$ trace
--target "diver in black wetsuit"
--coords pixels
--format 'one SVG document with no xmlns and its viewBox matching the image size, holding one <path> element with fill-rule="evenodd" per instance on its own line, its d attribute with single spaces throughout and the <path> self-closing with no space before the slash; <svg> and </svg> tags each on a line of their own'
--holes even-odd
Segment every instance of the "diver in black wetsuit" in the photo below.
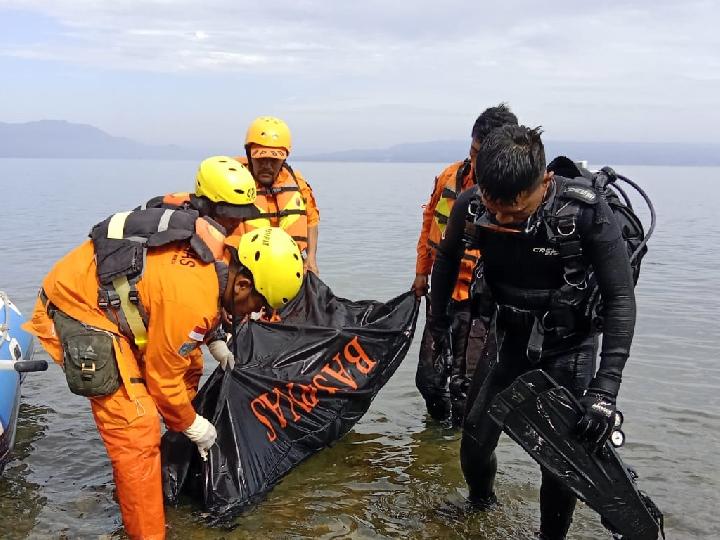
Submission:
<svg viewBox="0 0 720 540">
<path fill-rule="evenodd" d="M 609 206 L 591 186 L 547 173 L 540 131 L 518 126 L 504 126 L 493 131 L 483 142 L 475 165 L 477 187 L 462 193 L 454 206 L 433 268 L 431 294 L 431 330 L 437 340 L 447 339 L 449 321 L 446 310 L 465 247 L 478 247 L 484 255 L 484 293 L 492 298 L 480 304 L 495 306 L 498 359 L 485 381 L 474 381 L 470 391 L 461 447 L 461 464 L 470 492 L 470 501 L 485 509 L 496 501 L 493 488 L 497 464 L 494 452 L 501 430 L 487 414 L 492 398 L 522 373 L 539 367 L 577 396 L 587 411 L 578 425 L 578 435 L 600 448 L 611 432 L 622 371 L 628 356 L 635 324 L 634 285 L 626 247 Z M 564 539 L 571 523 L 576 497 L 544 469 L 542 473 L 540 537 L 549 540 Z M 587 299 L 595 283 L 600 290 L 603 340 L 599 370 L 594 372 L 599 333 Z"/>
</svg>

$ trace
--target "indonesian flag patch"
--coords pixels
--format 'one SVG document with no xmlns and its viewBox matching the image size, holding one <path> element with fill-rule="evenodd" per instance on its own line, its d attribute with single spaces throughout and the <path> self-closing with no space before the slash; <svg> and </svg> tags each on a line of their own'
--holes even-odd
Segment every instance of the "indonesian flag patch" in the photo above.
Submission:
<svg viewBox="0 0 720 540">
<path fill-rule="evenodd" d="M 188 337 L 196 341 L 200 342 L 204 341 L 207 330 L 204 328 L 199 326 L 195 326 L 189 333 Z"/>
</svg>

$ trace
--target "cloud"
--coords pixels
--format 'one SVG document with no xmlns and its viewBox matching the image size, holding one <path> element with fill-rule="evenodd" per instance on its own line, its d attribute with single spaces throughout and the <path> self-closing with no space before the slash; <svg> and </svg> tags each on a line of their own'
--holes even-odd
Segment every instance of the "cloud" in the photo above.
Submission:
<svg viewBox="0 0 720 540">
<path fill-rule="evenodd" d="M 679 99 L 686 103 L 671 121 L 700 117 L 695 104 L 717 104 L 720 68 L 715 51 L 720 50 L 720 36 L 711 22 L 720 19 L 720 6 L 709 0 L 691 0 L 683 3 L 645 0 L 585 2 L 567 0 L 545 3 L 517 0 L 500 3 L 418 0 L 413 2 L 289 0 L 271 2 L 170 0 L 0 0 L 0 9 L 20 10 L 54 22 L 54 30 L 35 37 L 1 41 L 0 56 L 32 60 L 44 60 L 106 71 L 177 75 L 244 81 L 248 103 L 262 104 L 262 86 L 274 85 L 274 101 L 283 112 L 316 126 L 319 116 L 338 115 L 367 130 L 392 115 L 419 139 L 438 132 L 438 138 L 453 135 L 447 124 L 499 101 L 509 101 L 530 121 L 563 127 L 588 122 L 607 137 L 630 108 L 630 121 L 647 126 L 627 136 L 644 136 L 663 124 L 656 117 L 658 109 L 672 109 Z M 335 133 L 339 142 L 357 141 L 350 133 Z"/>
<path fill-rule="evenodd" d="M 585 61 L 588 68 L 628 65 L 633 57 L 648 60 L 657 54 L 673 65 L 688 51 L 707 58 L 720 42 L 708 24 L 705 32 L 696 31 L 706 17 L 720 14 L 720 9 L 707 2 L 687 2 L 677 6 L 672 2 L 578 3 L 567 0 L 538 7 L 537 2 L 519 1 L 470 9 L 468 3 L 454 0 L 439 2 L 422 0 L 410 3 L 295 0 L 259 3 L 252 2 L 175 0 L 171 1 L 127 0 L 114 2 L 82 0 L 2 0 L 0 6 L 28 10 L 57 21 L 59 32 L 29 47 L 9 48 L 3 54 L 62 59 L 67 62 L 156 71 L 224 69 L 225 63 L 212 60 L 219 58 L 237 58 L 240 65 L 255 64 L 262 70 L 297 73 L 325 68 L 336 74 L 358 74 L 419 71 L 425 66 L 430 68 L 504 65 L 540 76 L 552 65 L 566 59 L 575 65 Z"/>
</svg>

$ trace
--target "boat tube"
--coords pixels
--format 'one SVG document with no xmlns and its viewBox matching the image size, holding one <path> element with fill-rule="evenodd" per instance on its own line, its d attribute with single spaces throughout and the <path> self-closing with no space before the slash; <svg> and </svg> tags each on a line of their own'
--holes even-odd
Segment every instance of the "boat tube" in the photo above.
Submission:
<svg viewBox="0 0 720 540">
<path fill-rule="evenodd" d="M 12 303 L 4 292 L 0 291 L 0 474 L 9 459 L 14 442 L 20 401 L 20 388 L 26 372 L 47 370 L 47 361 L 32 361 L 34 341 L 31 335 L 20 327 L 26 321 L 18 308 Z"/>
</svg>

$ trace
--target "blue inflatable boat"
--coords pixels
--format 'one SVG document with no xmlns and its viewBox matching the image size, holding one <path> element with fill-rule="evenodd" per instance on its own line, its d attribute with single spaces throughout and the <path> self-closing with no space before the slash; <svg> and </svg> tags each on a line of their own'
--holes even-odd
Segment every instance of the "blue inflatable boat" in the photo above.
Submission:
<svg viewBox="0 0 720 540">
<path fill-rule="evenodd" d="M 32 361 L 33 349 L 33 340 L 30 334 L 21 329 L 21 325 L 25 320 L 16 306 L 12 303 L 4 292 L 0 291 L 0 474 L 10 456 L 14 441 L 20 400 L 20 386 L 24 377 L 24 373 L 32 371 L 41 371 L 47 369 L 47 361 Z"/>
</svg>

